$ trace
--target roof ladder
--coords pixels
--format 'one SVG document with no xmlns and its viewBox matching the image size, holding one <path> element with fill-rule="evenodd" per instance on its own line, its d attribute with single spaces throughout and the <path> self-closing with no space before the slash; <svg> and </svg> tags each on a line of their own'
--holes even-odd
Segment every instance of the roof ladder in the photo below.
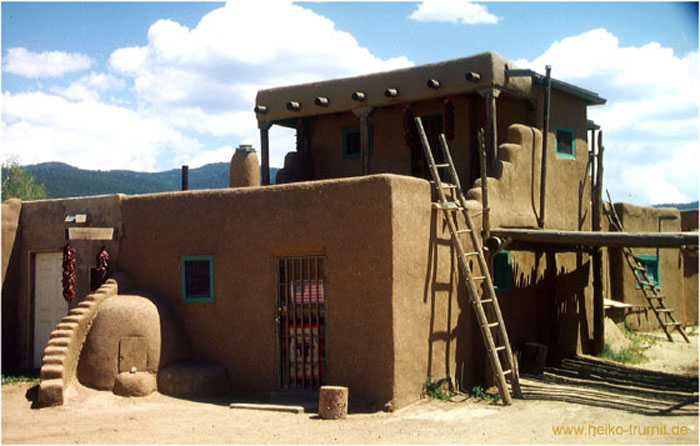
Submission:
<svg viewBox="0 0 700 446">
<path fill-rule="evenodd" d="M 629 247 L 623 247 L 623 253 L 626 261 L 632 272 L 636 282 L 654 313 L 669 341 L 673 343 L 672 331 L 677 330 L 686 342 L 690 343 L 689 339 L 681 323 L 677 321 L 673 315 L 673 309 L 666 307 L 663 296 L 660 293 L 654 281 L 648 275 L 643 260 L 636 256 Z M 610 224 L 615 230 L 620 232 L 624 231 L 622 223 L 612 203 L 609 193 L 608 197 L 610 212 L 605 213 Z"/>
<path fill-rule="evenodd" d="M 415 118 L 423 149 L 433 179 L 432 183 L 437 193 L 439 201 L 434 207 L 441 210 L 448 224 L 453 247 L 457 253 L 460 267 L 475 312 L 492 370 L 496 377 L 496 381 L 503 404 L 508 406 L 512 402 L 508 384 L 509 380 L 515 398 L 523 398 L 510 344 L 498 301 L 479 237 L 474 230 L 474 225 L 468 213 L 466 202 L 449 150 L 444 134 L 440 134 L 439 138 L 443 153 L 444 164 L 436 164 L 420 117 Z M 464 241 L 459 237 L 468 233 L 473 247 L 468 252 L 464 246 Z M 450 184 L 443 183 L 438 168 L 447 170 L 450 180 Z M 471 259 L 477 259 L 481 275 L 475 275 L 470 265 Z M 449 200 L 446 191 L 455 191 L 451 196 L 457 196 L 457 202 Z M 483 293 L 478 290 L 483 288 Z"/>
</svg>

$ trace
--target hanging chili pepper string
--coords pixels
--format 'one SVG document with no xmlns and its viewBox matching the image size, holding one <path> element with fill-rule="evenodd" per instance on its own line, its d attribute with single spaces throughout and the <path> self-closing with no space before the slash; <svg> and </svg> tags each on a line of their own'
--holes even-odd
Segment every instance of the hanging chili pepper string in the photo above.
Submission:
<svg viewBox="0 0 700 446">
<path fill-rule="evenodd" d="M 76 279 L 75 267 L 76 261 L 76 250 L 67 242 L 63 249 L 62 276 L 63 297 L 67 302 L 71 302 L 76 293 L 75 289 Z"/>
<path fill-rule="evenodd" d="M 96 271 L 98 275 L 101 285 L 105 282 L 108 277 L 108 266 L 110 257 L 104 245 L 99 252 L 97 256 L 97 264 Z"/>
</svg>

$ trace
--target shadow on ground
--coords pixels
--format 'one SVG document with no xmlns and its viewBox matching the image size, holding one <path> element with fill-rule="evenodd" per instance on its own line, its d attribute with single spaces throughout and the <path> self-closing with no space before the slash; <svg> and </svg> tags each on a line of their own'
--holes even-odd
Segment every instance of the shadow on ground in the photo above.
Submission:
<svg viewBox="0 0 700 446">
<path fill-rule="evenodd" d="M 698 376 L 687 377 L 615 364 L 591 358 L 578 357 L 564 360 L 556 367 L 548 367 L 542 375 L 522 374 L 521 379 L 524 400 L 535 400 L 559 401 L 622 410 L 643 415 L 684 416 L 698 416 Z"/>
</svg>

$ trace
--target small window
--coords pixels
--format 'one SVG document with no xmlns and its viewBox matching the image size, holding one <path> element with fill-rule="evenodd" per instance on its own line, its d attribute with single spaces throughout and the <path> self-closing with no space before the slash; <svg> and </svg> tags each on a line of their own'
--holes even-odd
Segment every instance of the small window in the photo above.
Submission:
<svg viewBox="0 0 700 446">
<path fill-rule="evenodd" d="M 659 264 L 659 260 L 658 256 L 650 255 L 635 255 L 641 261 L 642 265 L 646 270 L 646 275 L 653 285 L 653 287 L 659 289 L 660 287 Z M 637 274 L 639 281 L 644 281 L 644 276 L 642 272 L 638 272 Z M 636 283 L 636 288 L 639 288 L 640 286 L 639 282 Z M 645 288 L 649 289 L 651 287 L 649 285 L 645 285 Z"/>
<path fill-rule="evenodd" d="M 497 253 L 493 260 L 493 283 L 495 291 L 500 292 L 505 292 L 510 290 L 511 284 L 511 259 L 509 251 L 504 250 Z"/>
<path fill-rule="evenodd" d="M 360 129 L 356 128 L 343 131 L 343 154 L 345 158 L 350 158 L 361 157 L 361 138 Z M 373 131 L 371 126 L 369 126 L 369 154 L 373 156 Z"/>
<path fill-rule="evenodd" d="M 575 159 L 575 134 L 574 130 L 565 128 L 556 128 L 555 132 L 556 140 L 556 154 L 560 157 Z"/>
<path fill-rule="evenodd" d="M 213 301 L 213 258 L 210 256 L 199 256 L 195 257 L 184 257 L 181 262 L 182 288 L 183 300 L 186 302 L 202 302 Z"/>
</svg>

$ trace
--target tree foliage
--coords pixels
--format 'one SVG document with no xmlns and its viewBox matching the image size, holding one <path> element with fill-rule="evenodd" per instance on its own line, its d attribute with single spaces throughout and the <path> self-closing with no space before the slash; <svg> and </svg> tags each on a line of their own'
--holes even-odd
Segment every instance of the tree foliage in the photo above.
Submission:
<svg viewBox="0 0 700 446">
<path fill-rule="evenodd" d="M 34 178 L 29 172 L 16 162 L 8 162 L 2 164 L 2 176 L 1 192 L 2 200 L 13 198 L 18 198 L 24 201 L 43 199 L 47 197 L 45 186 L 36 182 Z"/>
</svg>

